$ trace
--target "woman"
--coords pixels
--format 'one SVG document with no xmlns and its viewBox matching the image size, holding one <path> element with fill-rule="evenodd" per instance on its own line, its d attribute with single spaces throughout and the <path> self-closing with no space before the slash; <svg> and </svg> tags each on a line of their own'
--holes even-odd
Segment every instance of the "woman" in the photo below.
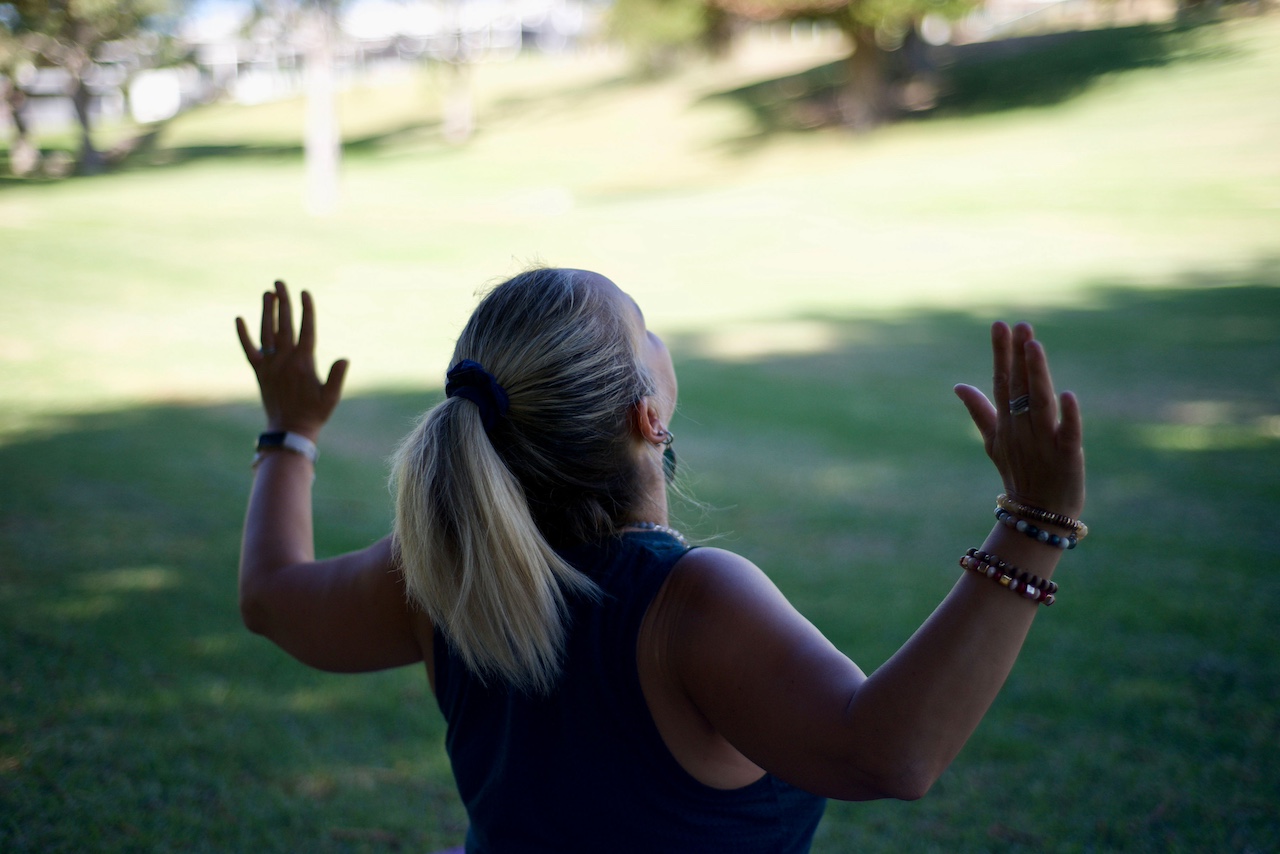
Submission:
<svg viewBox="0 0 1280 854">
<path fill-rule="evenodd" d="M 308 665 L 332 671 L 368 671 L 423 661 L 448 726 L 446 746 L 470 822 L 469 852 L 806 852 L 826 799 L 920 798 L 959 752 L 1007 677 L 1039 606 L 1053 603 L 1053 571 L 1063 551 L 1083 535 L 1084 472 L 1079 407 L 1070 392 L 1056 397 L 1043 349 L 1028 326 L 993 325 L 994 401 L 967 384 L 956 387 L 1003 479 L 1000 516 L 984 544 L 961 559 L 967 570 L 927 622 L 870 678 L 796 612 L 758 567 L 728 550 L 689 547 L 667 524 L 666 471 L 678 387 L 670 356 L 633 301 L 606 278 L 586 271 L 536 269 L 504 282 L 483 298 L 457 343 L 444 401 L 425 415 L 395 458 L 396 521 L 393 534 L 361 552 L 315 560 L 310 501 L 315 441 L 338 401 L 347 362 L 337 361 L 322 384 L 314 370 L 315 309 L 305 291 L 297 339 L 285 285 L 264 295 L 260 349 L 237 318 L 240 340 L 261 387 L 268 429 L 260 441 L 239 569 L 244 622 Z"/>
</svg>

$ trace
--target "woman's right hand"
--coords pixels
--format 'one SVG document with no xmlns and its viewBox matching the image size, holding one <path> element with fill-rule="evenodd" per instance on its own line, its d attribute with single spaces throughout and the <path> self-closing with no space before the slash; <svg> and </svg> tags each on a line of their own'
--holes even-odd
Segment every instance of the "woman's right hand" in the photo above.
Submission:
<svg viewBox="0 0 1280 854">
<path fill-rule="evenodd" d="M 1056 396 L 1044 346 L 1035 339 L 1031 324 L 1020 323 L 1012 329 L 1002 321 L 992 325 L 991 337 L 994 363 L 993 400 L 989 400 L 979 389 L 962 383 L 954 389 L 968 410 L 983 439 L 986 451 L 1000 472 L 1006 493 L 1017 502 L 1078 519 L 1085 501 L 1085 476 L 1081 414 L 1077 398 L 1069 391 Z M 1029 394 L 1029 410 L 1016 414 L 1010 412 L 1010 402 Z"/>
<path fill-rule="evenodd" d="M 348 364 L 346 359 L 337 360 L 331 367 L 326 381 L 322 383 L 317 375 L 314 358 L 316 331 L 315 309 L 310 294 L 304 290 L 301 295 L 302 315 L 300 328 L 295 340 L 291 301 L 285 284 L 277 280 L 274 291 L 264 292 L 261 323 L 261 348 L 254 346 L 244 319 L 236 317 L 237 332 L 244 352 L 257 377 L 269 429 L 296 432 L 314 441 L 338 403 Z"/>
</svg>

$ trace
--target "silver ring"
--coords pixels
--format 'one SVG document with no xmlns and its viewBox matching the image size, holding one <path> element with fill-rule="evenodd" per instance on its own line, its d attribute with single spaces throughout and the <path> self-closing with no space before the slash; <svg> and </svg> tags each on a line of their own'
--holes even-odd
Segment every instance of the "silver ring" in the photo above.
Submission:
<svg viewBox="0 0 1280 854">
<path fill-rule="evenodd" d="M 276 348 L 272 347 L 265 347 L 260 349 L 260 354 L 265 357 L 266 356 L 273 356 L 276 352 Z"/>
<path fill-rule="evenodd" d="M 1009 403 L 1009 413 L 1015 416 L 1025 414 L 1029 412 L 1031 408 L 1031 396 L 1027 393 L 1016 398 Z"/>
</svg>

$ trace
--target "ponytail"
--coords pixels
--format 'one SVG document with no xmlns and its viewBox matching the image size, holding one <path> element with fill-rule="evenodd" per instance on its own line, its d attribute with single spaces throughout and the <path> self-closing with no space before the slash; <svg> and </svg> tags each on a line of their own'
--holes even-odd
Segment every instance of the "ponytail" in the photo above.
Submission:
<svg viewBox="0 0 1280 854">
<path fill-rule="evenodd" d="M 630 411 L 650 387 L 615 305 L 570 271 L 537 269 L 520 275 L 499 287 L 483 300 L 457 343 L 454 364 L 473 358 L 496 376 L 511 399 L 508 413 L 496 423 L 484 424 L 481 407 L 467 397 L 450 397 L 428 412 L 401 445 L 393 460 L 392 484 L 396 502 L 395 541 L 409 596 L 425 611 L 472 673 L 535 693 L 549 692 L 558 674 L 565 641 L 565 612 L 569 596 L 599 594 L 596 585 L 557 554 L 555 547 L 616 534 L 637 499 L 638 481 L 630 453 Z"/>
<path fill-rule="evenodd" d="M 396 497 L 395 537 L 409 594 L 451 642 L 468 667 L 483 678 L 490 676 L 536 693 L 546 692 L 555 679 L 564 642 L 563 616 L 566 590 L 590 592 L 594 586 L 553 551 L 534 523 L 521 488 L 486 439 L 476 407 L 461 399 L 450 399 L 431 410 L 401 445 L 394 462 Z"/>
</svg>

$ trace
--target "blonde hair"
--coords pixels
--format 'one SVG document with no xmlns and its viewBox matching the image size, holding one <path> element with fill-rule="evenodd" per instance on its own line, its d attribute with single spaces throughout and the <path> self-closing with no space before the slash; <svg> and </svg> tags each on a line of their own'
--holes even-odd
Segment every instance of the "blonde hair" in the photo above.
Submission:
<svg viewBox="0 0 1280 854">
<path fill-rule="evenodd" d="M 631 421 L 634 404 L 653 390 L 616 299 L 574 271 L 534 268 L 497 286 L 480 302 L 456 344 L 452 365 L 468 358 L 482 364 L 507 391 L 511 408 L 487 436 L 476 404 L 459 397 L 448 398 L 425 414 L 394 457 L 392 481 L 396 499 L 395 540 L 409 595 L 427 613 L 468 667 L 486 681 L 491 677 L 533 692 L 547 692 L 558 675 L 565 637 L 564 616 L 568 595 L 597 595 L 595 585 L 558 555 L 555 548 L 615 535 L 639 499 L 640 481 L 631 449 Z"/>
</svg>

